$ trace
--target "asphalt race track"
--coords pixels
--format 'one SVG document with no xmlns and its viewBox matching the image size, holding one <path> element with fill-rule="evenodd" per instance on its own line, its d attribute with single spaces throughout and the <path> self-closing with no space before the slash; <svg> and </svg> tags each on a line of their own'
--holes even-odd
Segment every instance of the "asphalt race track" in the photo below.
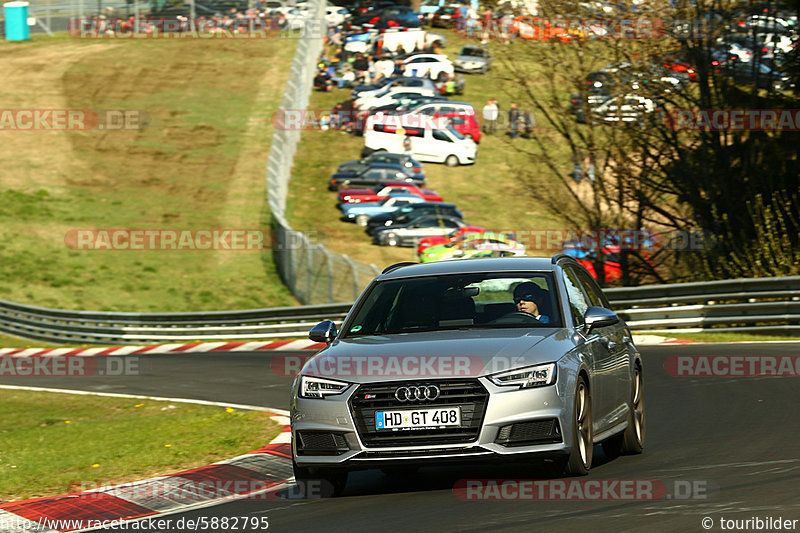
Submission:
<svg viewBox="0 0 800 533">
<path fill-rule="evenodd" d="M 337 499 L 305 500 L 282 498 L 266 501 L 240 501 L 169 517 L 174 518 L 268 516 L 270 531 L 530 531 L 536 529 L 555 531 L 722 531 L 720 519 L 797 519 L 790 531 L 800 529 L 800 381 L 791 377 L 672 377 L 663 366 L 671 355 L 743 355 L 798 356 L 799 344 L 767 344 L 665 345 L 639 348 L 644 357 L 647 439 L 644 455 L 606 459 L 600 446 L 596 446 L 594 467 L 586 480 L 597 480 L 612 488 L 615 480 L 645 480 L 667 490 L 667 497 L 626 502 L 615 498 L 562 501 L 462 501 L 452 490 L 458 479 L 549 479 L 544 471 L 534 465 L 508 465 L 500 467 L 434 468 L 420 470 L 416 475 L 397 479 L 375 471 L 352 473 L 345 495 Z M 78 378 L 2 378 L 0 384 L 19 385 L 190 398 L 287 408 L 290 378 L 275 375 L 270 368 L 271 359 L 288 354 L 271 352 L 141 356 L 145 376 Z"/>
</svg>

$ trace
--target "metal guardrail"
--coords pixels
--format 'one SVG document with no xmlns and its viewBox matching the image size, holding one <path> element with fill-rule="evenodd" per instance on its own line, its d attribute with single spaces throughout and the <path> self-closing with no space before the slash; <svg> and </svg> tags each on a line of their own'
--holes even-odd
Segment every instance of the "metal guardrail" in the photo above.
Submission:
<svg viewBox="0 0 800 533">
<path fill-rule="evenodd" d="M 168 341 L 223 340 L 304 337 L 312 326 L 327 318 L 340 324 L 351 307 L 351 303 L 230 311 L 179 313 L 136 313 L 60 310 L 26 305 L 0 300 L 0 332 L 37 340 L 60 343 L 115 344 L 137 344 Z M 632 330 L 676 334 L 690 332 L 740 332 L 774 334 L 800 334 L 800 276 L 793 277 L 748 279 L 610 289 L 605 290 L 613 306 L 626 321 Z"/>
</svg>

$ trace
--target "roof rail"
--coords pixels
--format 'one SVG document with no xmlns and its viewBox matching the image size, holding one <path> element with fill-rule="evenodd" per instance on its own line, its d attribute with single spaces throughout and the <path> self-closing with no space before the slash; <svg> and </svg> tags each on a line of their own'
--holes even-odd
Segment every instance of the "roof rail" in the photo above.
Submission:
<svg viewBox="0 0 800 533">
<path fill-rule="evenodd" d="M 574 261 L 573 257 L 565 253 L 558 253 L 553 256 L 551 260 L 551 264 L 555 264 L 559 261 L 563 259 L 570 259 Z"/>
<path fill-rule="evenodd" d="M 385 274 L 400 268 L 407 266 L 419 264 L 419 263 L 407 261 L 403 261 L 405 262 L 401 262 L 393 264 L 385 268 L 381 273 L 381 274 Z"/>
</svg>

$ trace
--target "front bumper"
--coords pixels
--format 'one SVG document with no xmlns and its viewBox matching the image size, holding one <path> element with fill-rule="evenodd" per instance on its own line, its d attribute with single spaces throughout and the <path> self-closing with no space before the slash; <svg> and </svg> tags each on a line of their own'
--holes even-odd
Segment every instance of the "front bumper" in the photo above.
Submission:
<svg viewBox="0 0 800 533">
<path fill-rule="evenodd" d="M 486 68 L 486 64 L 468 64 L 470 65 L 455 63 L 453 65 L 455 72 L 468 73 L 478 73 L 483 72 Z"/>
<path fill-rule="evenodd" d="M 553 457 L 568 454 L 570 450 L 565 438 L 572 431 L 571 402 L 559 393 L 557 385 L 528 389 L 498 387 L 486 378 L 427 380 L 443 387 L 440 400 L 415 404 L 420 408 L 427 408 L 460 405 L 463 421 L 459 428 L 397 431 L 374 429 L 375 410 L 412 409 L 411 405 L 382 401 L 373 405 L 361 397 L 375 388 L 395 388 L 410 382 L 394 382 L 353 385 L 342 395 L 321 400 L 294 397 L 291 413 L 293 455 L 299 466 L 321 466 L 351 470 L 375 468 L 399 464 L 433 465 L 467 461 L 492 462 L 507 460 L 519 460 L 520 456 Z M 447 399 L 445 381 L 459 388 L 469 382 L 469 391 L 460 389 Z"/>
</svg>

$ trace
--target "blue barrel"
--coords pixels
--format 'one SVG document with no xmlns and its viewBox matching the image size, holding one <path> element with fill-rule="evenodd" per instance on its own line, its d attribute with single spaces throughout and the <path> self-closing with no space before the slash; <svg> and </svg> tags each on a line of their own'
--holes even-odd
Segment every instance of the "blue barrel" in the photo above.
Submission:
<svg viewBox="0 0 800 533">
<path fill-rule="evenodd" d="M 28 23 L 28 9 L 29 3 L 22 1 L 8 2 L 3 4 L 5 21 L 5 36 L 8 41 L 20 41 L 30 39 Z"/>
</svg>

